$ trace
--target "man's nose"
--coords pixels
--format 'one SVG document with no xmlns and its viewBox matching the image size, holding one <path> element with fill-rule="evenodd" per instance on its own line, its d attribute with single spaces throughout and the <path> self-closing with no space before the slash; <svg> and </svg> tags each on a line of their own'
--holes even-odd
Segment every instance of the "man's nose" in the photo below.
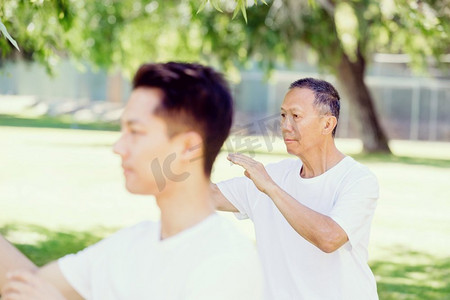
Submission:
<svg viewBox="0 0 450 300">
<path fill-rule="evenodd" d="M 124 136 L 122 133 L 118 140 L 114 143 L 113 147 L 113 151 L 114 153 L 119 155 L 123 157 L 124 156 L 126 155 L 126 149 L 124 140 Z"/>
<path fill-rule="evenodd" d="M 292 131 L 293 128 L 292 123 L 289 117 L 287 117 L 281 120 L 281 127 L 282 131 Z"/>
</svg>

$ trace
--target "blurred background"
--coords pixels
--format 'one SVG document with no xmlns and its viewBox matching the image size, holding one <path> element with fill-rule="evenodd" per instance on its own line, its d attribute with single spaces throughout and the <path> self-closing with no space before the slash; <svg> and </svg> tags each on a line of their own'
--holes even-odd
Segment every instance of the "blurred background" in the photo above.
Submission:
<svg viewBox="0 0 450 300">
<path fill-rule="evenodd" d="M 0 39 L 0 76 L 1 112 L 26 116 L 69 116 L 73 127 L 79 122 L 108 121 L 115 122 L 130 91 L 130 79 L 139 65 L 145 62 L 155 62 L 171 60 L 207 63 L 225 72 L 231 82 L 237 105 L 236 123 L 242 125 L 278 113 L 279 106 L 291 81 L 308 76 L 322 77 L 335 83 L 342 95 L 342 113 L 337 137 L 362 139 L 365 150 L 369 152 L 389 152 L 388 139 L 450 141 L 450 76 L 449 72 L 450 56 L 450 8 L 448 0 L 432 1 L 317 1 L 279 0 L 266 2 L 234 0 L 151 1 L 145 0 L 102 1 L 38 0 L 23 1 L 3 0 L 0 9 L 0 19 L 20 48 L 19 53 L 6 38 Z"/>
<path fill-rule="evenodd" d="M 242 151 L 267 164 L 287 157 L 279 132 L 279 107 L 291 82 L 304 77 L 318 77 L 332 82 L 341 94 L 341 112 L 336 140 L 340 149 L 370 167 L 380 179 L 381 194 L 373 228 L 370 264 L 377 278 L 380 299 L 450 299 L 450 199 L 448 186 L 450 173 L 450 0 L 444 0 L 338 0 L 334 1 L 318 0 L 185 0 L 181 1 L 163 0 L 0 0 L 0 231 L 37 263 L 41 264 L 87 246 L 117 229 L 144 219 L 158 219 L 160 213 L 152 200 L 128 194 L 124 189 L 119 159 L 112 154 L 111 146 L 118 137 L 118 121 L 130 91 L 130 81 L 139 65 L 147 62 L 184 61 L 208 64 L 223 72 L 229 81 L 236 103 L 233 131 L 215 165 L 212 180 L 217 181 L 243 175 L 239 168 L 230 166 L 225 157 L 228 152 Z M 253 238 L 252 223 L 237 222 L 231 215 L 227 215 L 244 233 Z"/>
</svg>

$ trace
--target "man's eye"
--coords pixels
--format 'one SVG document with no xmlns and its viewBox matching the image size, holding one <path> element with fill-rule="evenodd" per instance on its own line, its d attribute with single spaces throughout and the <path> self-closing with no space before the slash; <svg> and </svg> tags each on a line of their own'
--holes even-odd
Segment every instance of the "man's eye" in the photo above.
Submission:
<svg viewBox="0 0 450 300">
<path fill-rule="evenodd" d="M 286 114 L 284 113 L 282 113 L 280 114 L 282 118 L 285 118 Z"/>
</svg>

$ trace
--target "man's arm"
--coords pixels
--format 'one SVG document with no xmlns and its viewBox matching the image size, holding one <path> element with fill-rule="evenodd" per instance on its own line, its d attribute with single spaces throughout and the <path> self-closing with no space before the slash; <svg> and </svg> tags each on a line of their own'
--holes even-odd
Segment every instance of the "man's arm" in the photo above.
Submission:
<svg viewBox="0 0 450 300">
<path fill-rule="evenodd" d="M 316 246 L 324 252 L 329 253 L 336 251 L 338 249 L 348 241 L 348 237 L 345 231 L 330 217 L 317 212 L 302 204 L 275 184 L 267 187 L 266 193 L 272 200 L 284 217 L 297 233 Z"/>
<path fill-rule="evenodd" d="M 20 269 L 25 270 L 32 271 L 36 271 L 38 268 L 24 255 L 19 251 L 5 239 L 0 235 L 0 290 L 4 286 L 7 280 L 6 276 L 9 272 Z"/>
<path fill-rule="evenodd" d="M 0 288 L 2 292 L 0 294 L 7 293 L 8 289 L 11 293 L 11 286 L 17 290 L 22 288 L 26 289 L 30 289 L 31 286 L 30 281 L 34 284 L 38 282 L 44 282 L 53 286 L 68 299 L 83 299 L 72 287 L 67 281 L 61 272 L 57 263 L 53 262 L 41 268 L 39 268 L 34 264 L 17 249 L 1 236 L 0 237 Z M 7 278 L 7 274 L 13 274 L 19 270 L 24 273 L 31 274 L 23 278 L 15 277 L 14 276 L 10 279 Z M 37 280 L 31 281 L 25 280 L 33 277 L 36 276 Z M 36 288 L 41 288 L 40 286 L 36 286 Z"/>
<path fill-rule="evenodd" d="M 217 186 L 216 184 L 210 183 L 210 191 L 211 197 L 215 206 L 215 209 L 221 211 L 235 212 L 239 212 L 239 210 L 229 201 L 225 197 Z"/>
<path fill-rule="evenodd" d="M 251 158 L 241 154 L 230 154 L 228 158 L 231 162 L 241 166 L 245 169 L 245 175 L 252 180 L 256 187 L 262 192 L 269 196 L 287 221 L 297 233 L 323 251 L 327 253 L 333 252 L 339 248 L 348 241 L 348 237 L 345 231 L 330 217 L 317 212 L 298 202 L 298 201 L 283 190 L 273 181 L 261 163 L 256 161 Z"/>
<path fill-rule="evenodd" d="M 6 285 L 4 285 L 2 293 L 3 300 L 31 299 L 34 300 L 65 300 L 67 299 L 60 293 L 58 289 L 32 272 L 26 271 L 14 271 L 7 276 L 9 280 Z"/>
<path fill-rule="evenodd" d="M 70 284 L 66 279 L 62 273 L 58 263 L 55 261 L 44 266 L 37 271 L 36 275 L 40 278 L 53 285 L 66 299 L 73 300 L 83 299 Z"/>
</svg>

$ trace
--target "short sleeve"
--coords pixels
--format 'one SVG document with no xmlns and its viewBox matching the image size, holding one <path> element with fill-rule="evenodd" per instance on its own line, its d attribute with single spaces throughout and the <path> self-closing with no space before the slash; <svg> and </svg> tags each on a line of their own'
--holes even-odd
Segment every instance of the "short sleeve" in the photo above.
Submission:
<svg viewBox="0 0 450 300">
<path fill-rule="evenodd" d="M 362 242 L 367 245 L 369 241 L 370 229 L 371 223 L 374 213 L 379 195 L 379 188 L 377 179 L 373 174 L 369 174 L 353 182 L 343 189 L 329 215 L 346 233 L 352 247 Z"/>
<path fill-rule="evenodd" d="M 63 257 L 58 260 L 58 265 L 64 277 L 75 290 L 85 299 L 91 299 L 93 296 L 93 285 L 96 270 L 100 269 L 104 272 L 108 271 L 103 267 L 108 255 L 113 249 L 117 249 L 127 244 L 127 239 L 135 227 L 140 226 L 140 224 L 130 227 L 122 229 L 108 237 L 74 254 L 70 254 Z M 100 264 L 102 267 L 99 268 Z"/>
<path fill-rule="evenodd" d="M 235 214 L 238 219 L 244 219 L 248 218 L 252 219 L 252 211 L 251 206 L 249 200 L 249 194 L 254 187 L 254 185 L 252 181 L 246 177 L 238 177 L 226 181 L 218 182 L 217 186 L 227 200 L 231 202 L 240 212 Z"/>
<path fill-rule="evenodd" d="M 88 299 L 92 298 L 92 271 L 95 261 L 102 255 L 103 249 L 107 241 L 106 239 L 99 242 L 82 250 L 75 254 L 70 254 L 63 257 L 58 260 L 58 264 L 61 271 L 65 278 L 70 284 L 83 298 Z"/>
</svg>

